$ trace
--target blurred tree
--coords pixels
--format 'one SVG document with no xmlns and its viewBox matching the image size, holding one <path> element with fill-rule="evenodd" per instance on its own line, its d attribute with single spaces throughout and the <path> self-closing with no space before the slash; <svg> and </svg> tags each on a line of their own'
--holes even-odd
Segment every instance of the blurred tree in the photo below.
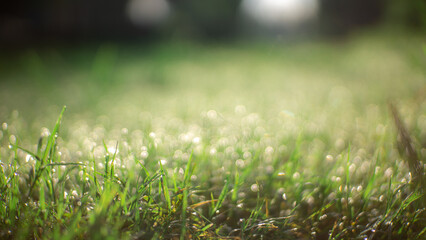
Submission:
<svg viewBox="0 0 426 240">
<path fill-rule="evenodd" d="M 391 0 L 388 6 L 387 20 L 393 24 L 398 23 L 408 26 L 412 28 L 421 30 L 426 31 L 426 0 L 411 0 L 407 1 Z"/>
<path fill-rule="evenodd" d="M 203 36 L 209 39 L 231 37 L 240 32 L 237 25 L 241 0 L 169 0 L 171 21 L 166 24 L 139 26 L 130 20 L 128 6 L 129 0 L 92 0 L 88 1 L 80 0 L 43 0 L 39 1 L 21 0 L 5 1 L 0 9 L 0 47 L 7 48 L 6 44 L 31 44 L 38 41 L 43 42 L 48 42 L 52 40 L 79 41 L 84 41 L 90 38 L 105 39 L 138 39 L 156 36 L 169 31 L 190 37 Z M 368 26 L 385 21 L 392 24 L 397 23 L 426 31 L 426 0 L 319 0 L 320 7 L 319 24 L 323 33 L 328 34 L 343 35 L 355 29 Z M 148 16 L 136 16 L 144 19 Z M 248 28 L 254 28 L 250 24 Z"/>
<path fill-rule="evenodd" d="M 178 16 L 178 22 L 183 25 L 182 27 L 197 35 L 201 36 L 217 38 L 231 36 L 235 31 L 237 19 L 237 13 L 240 1 L 241 0 L 171 0 L 172 3 L 176 8 Z"/>
<path fill-rule="evenodd" d="M 321 29 L 324 33 L 329 34 L 338 35 L 345 34 L 354 29 L 378 23 L 382 18 L 385 12 L 386 4 L 384 0 L 320 0 L 320 17 Z"/>
<path fill-rule="evenodd" d="M 52 40 L 63 40 L 68 41 L 94 39 L 118 39 L 143 35 L 144 36 L 151 33 L 150 29 L 142 29 L 133 25 L 126 13 L 125 8 L 128 1 L 104 0 L 92 0 L 88 1 L 80 0 L 63 0 L 59 1 L 49 0 L 36 1 L 22 0 L 6 1 L 0 8 L 0 43 L 15 44 L 31 44 L 39 41 L 44 42 L 48 42 Z"/>
</svg>

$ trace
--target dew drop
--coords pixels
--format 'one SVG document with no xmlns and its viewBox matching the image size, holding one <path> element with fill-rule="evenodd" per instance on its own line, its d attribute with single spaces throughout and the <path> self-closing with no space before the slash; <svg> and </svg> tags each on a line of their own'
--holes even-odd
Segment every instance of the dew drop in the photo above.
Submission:
<svg viewBox="0 0 426 240">
<path fill-rule="evenodd" d="M 293 178 L 296 179 L 300 178 L 300 173 L 299 172 L 296 172 L 293 174 Z"/>
<path fill-rule="evenodd" d="M 142 159 L 146 159 L 149 155 L 150 154 L 146 151 L 142 151 L 141 153 L 141 157 Z"/>
<path fill-rule="evenodd" d="M 15 144 L 16 142 L 16 136 L 14 135 L 10 135 L 9 140 L 11 144 Z"/>
<path fill-rule="evenodd" d="M 215 119 L 217 116 L 217 112 L 214 110 L 209 110 L 207 113 L 207 117 L 211 119 Z"/>
<path fill-rule="evenodd" d="M 259 191 L 259 187 L 258 184 L 252 184 L 250 189 L 252 190 L 250 191 L 257 192 Z"/>
<path fill-rule="evenodd" d="M 199 144 L 201 142 L 201 138 L 200 137 L 197 137 L 193 138 L 192 142 L 195 144 Z"/>
<path fill-rule="evenodd" d="M 243 160 L 242 159 L 238 159 L 237 161 L 236 159 L 235 165 L 240 168 L 243 168 L 245 164 Z"/>
</svg>

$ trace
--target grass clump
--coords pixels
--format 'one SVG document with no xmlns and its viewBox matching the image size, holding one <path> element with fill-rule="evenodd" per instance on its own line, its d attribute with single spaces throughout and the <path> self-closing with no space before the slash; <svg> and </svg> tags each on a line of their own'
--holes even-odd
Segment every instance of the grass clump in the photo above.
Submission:
<svg viewBox="0 0 426 240">
<path fill-rule="evenodd" d="M 40 140 L 35 153 L 18 146 L 17 142 L 9 144 L 10 164 L 1 164 L 1 195 L 2 199 L 1 232 L 3 238 L 41 238 L 46 237 L 71 239 L 80 238 L 143 238 L 212 238 L 231 237 L 244 239 L 259 238 L 303 238 L 307 237 L 335 239 L 365 237 L 377 239 L 386 238 L 421 238 L 424 233 L 424 219 L 423 188 L 412 180 L 410 171 L 403 175 L 389 168 L 382 170 L 378 162 L 387 160 L 382 157 L 383 146 L 374 150 L 375 164 L 360 160 L 360 155 L 367 154 L 361 149 L 354 158 L 353 146 L 335 157 L 326 155 L 324 165 L 328 172 L 318 175 L 317 169 L 301 166 L 303 144 L 300 140 L 295 143 L 293 152 L 278 156 L 270 145 L 260 154 L 258 149 L 250 156 L 235 156 L 236 161 L 216 169 L 211 166 L 212 152 L 196 151 L 190 146 L 191 154 L 174 161 L 186 162 L 186 168 L 178 168 L 181 164 L 172 165 L 165 159 L 149 163 L 155 159 L 134 157 L 130 167 L 121 166 L 119 144 L 109 148 L 104 141 L 104 161 L 93 156 L 83 162 L 62 162 L 57 140 L 64 107 L 52 132 Z M 399 181 L 396 176 L 406 176 Z M 208 178 L 202 178 L 202 174 L 207 174 Z M 380 165 L 389 164 L 383 161 Z"/>
<path fill-rule="evenodd" d="M 408 63 L 407 58 L 421 60 L 410 47 L 416 44 L 404 44 L 405 48 L 394 48 L 398 40 L 383 46 L 381 37 L 374 36 L 355 39 L 337 52 L 336 46 L 322 43 L 271 47 L 265 45 L 210 48 L 199 46 L 194 50 L 185 45 L 160 47 L 141 58 L 127 52 L 126 58 L 120 59 L 121 48 L 107 48 L 109 60 L 104 63 L 97 59 L 93 69 L 74 68 L 76 84 L 65 81 L 52 82 L 43 98 L 29 91 L 15 101 L 5 99 L 11 93 L 4 92 L 0 97 L 7 100 L 7 107 L 0 109 L 2 126 L 0 132 L 0 239 L 11 239 L 292 239 L 421 239 L 425 237 L 425 211 L 423 178 L 426 136 L 425 95 L 420 92 L 413 95 L 423 84 L 422 70 Z M 102 95 L 91 84 L 80 87 L 79 76 L 102 78 L 103 66 L 114 72 L 102 88 Z M 144 71 L 140 66 L 158 71 L 164 81 L 160 84 L 151 84 L 152 71 Z M 399 88 L 392 96 L 399 105 L 389 112 L 387 102 L 391 87 Z M 27 89 L 6 81 L 0 84 L 16 94 Z M 68 93 L 69 89 L 79 89 L 84 97 L 75 99 Z M 378 54 L 388 57 L 385 64 L 373 57 Z M 61 102 L 69 103 L 67 111 L 58 107 Z M 168 59 L 163 48 L 175 50 Z M 303 58 L 308 50 L 315 56 L 307 60 Z M 47 59 L 43 64 L 46 71 L 52 63 Z M 158 61 L 151 59 L 156 52 L 161 54 Z M 50 95 L 53 88 L 60 92 L 57 96 Z M 22 104 L 32 101 L 34 109 Z M 407 82 L 400 82 L 399 76 L 406 76 Z M 214 85 L 209 77 L 215 72 Z M 53 128 L 43 127 L 49 122 Z M 49 76 L 56 77 L 53 69 Z M 43 61 L 43 57 L 31 60 Z"/>
</svg>

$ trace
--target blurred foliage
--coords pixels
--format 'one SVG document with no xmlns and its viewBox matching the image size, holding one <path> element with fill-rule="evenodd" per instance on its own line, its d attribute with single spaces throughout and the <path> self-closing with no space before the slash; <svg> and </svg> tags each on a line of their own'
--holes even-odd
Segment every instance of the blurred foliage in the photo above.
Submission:
<svg viewBox="0 0 426 240">
<path fill-rule="evenodd" d="M 422 0 L 400 1 L 392 0 L 388 7 L 388 21 L 392 23 L 396 21 L 400 21 L 404 25 L 411 27 L 415 29 L 426 30 L 426 0 Z"/>
<path fill-rule="evenodd" d="M 64 41 L 68 42 L 85 41 L 92 39 L 107 40 L 146 38 L 154 36 L 166 37 L 169 33 L 185 37 L 203 37 L 207 39 L 230 37 L 237 35 L 240 21 L 239 10 L 241 0 L 168 0 L 173 12 L 169 22 L 163 25 L 142 27 L 132 24 L 125 11 L 128 1 L 101 0 L 83 1 L 44 1 L 30 4 L 25 1 L 7 1 L 0 9 L 0 42 L 15 45 L 20 43 L 30 45 L 38 42 L 47 43 L 53 41 Z M 318 0 L 320 5 L 320 17 L 319 24 L 321 32 L 326 35 L 336 35 L 345 34 L 360 28 L 382 23 L 407 27 L 419 30 L 426 30 L 426 0 L 412 0 L 408 1 L 388 0 Z M 8 48 L 3 43 L 0 47 Z"/>
<path fill-rule="evenodd" d="M 351 0 L 347 1 L 333 0 L 320 0 L 321 11 L 320 16 L 321 26 L 321 30 L 327 34 L 343 34 L 362 26 L 367 26 L 379 22 L 382 18 L 385 8 L 385 2 L 382 0 Z"/>
<path fill-rule="evenodd" d="M 179 13 L 184 28 L 188 27 L 193 33 L 204 36 L 231 36 L 235 29 L 238 8 L 241 1 L 239 0 L 207 0 L 203 1 L 193 0 L 183 0 L 181 1 L 175 1 L 175 4 Z"/>
</svg>

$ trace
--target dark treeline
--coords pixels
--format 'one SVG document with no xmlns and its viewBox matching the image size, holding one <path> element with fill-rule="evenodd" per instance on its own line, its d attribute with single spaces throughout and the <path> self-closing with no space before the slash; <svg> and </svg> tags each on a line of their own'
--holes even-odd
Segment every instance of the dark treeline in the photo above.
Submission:
<svg viewBox="0 0 426 240">
<path fill-rule="evenodd" d="M 143 39 L 171 34 L 189 35 L 193 34 L 207 38 L 231 37 L 235 36 L 238 19 L 238 10 L 241 0 L 168 0 L 173 12 L 166 23 L 154 26 L 150 25 L 138 26 L 131 22 L 126 13 L 127 1 L 105 0 L 89 0 L 58 1 L 48 0 L 39 1 L 17 0 L 15 1 L 5 1 L 0 9 L 0 41 L 3 45 L 14 44 L 30 44 L 36 42 L 61 41 L 84 41 L 88 39 L 125 39 L 134 38 Z M 355 29 L 389 21 L 394 21 L 413 28 L 426 29 L 426 0 L 399 1 L 395 0 L 320 0 L 320 10 L 317 27 L 320 33 L 328 35 L 343 35 Z"/>
</svg>

